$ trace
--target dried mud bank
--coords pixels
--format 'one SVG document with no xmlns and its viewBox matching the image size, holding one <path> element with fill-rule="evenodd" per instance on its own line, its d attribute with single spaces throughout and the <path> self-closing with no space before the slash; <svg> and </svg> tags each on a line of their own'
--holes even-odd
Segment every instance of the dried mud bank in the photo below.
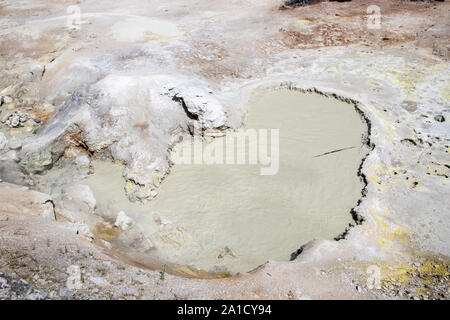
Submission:
<svg viewBox="0 0 450 320">
<path fill-rule="evenodd" d="M 0 271 L 26 281 L 52 298 L 273 298 L 277 299 L 322 298 L 448 298 L 449 228 L 449 100 L 448 27 L 449 3 L 406 3 L 402 1 L 370 1 L 381 8 L 383 22 L 379 30 L 371 31 L 365 28 L 367 3 L 363 0 L 344 3 L 323 2 L 303 8 L 279 11 L 280 1 L 262 1 L 240 1 L 225 5 L 201 1 L 194 5 L 184 0 L 171 7 L 154 2 L 145 6 L 134 0 L 112 5 L 104 1 L 87 1 L 80 4 L 83 22 L 80 29 L 66 29 L 67 8 L 72 2 L 24 1 L 20 7 L 14 1 L 4 1 L 0 8 L 1 58 L 1 112 L 0 156 L 1 160 Z M 113 251 L 110 242 L 120 238 L 133 249 L 152 250 L 153 244 L 140 233 L 128 228 L 124 216 L 115 227 L 118 211 L 106 216 L 82 179 L 93 172 L 93 159 L 113 160 L 123 166 L 124 196 L 133 201 L 151 201 L 171 167 L 169 152 L 181 136 L 189 136 L 198 125 L 204 137 L 241 127 L 252 92 L 281 86 L 326 93 L 355 103 L 370 125 L 370 143 L 374 146 L 357 173 L 366 179 L 365 195 L 351 213 L 362 223 L 348 230 L 342 240 L 315 240 L 303 246 L 300 254 L 291 262 L 271 261 L 251 272 L 227 279 L 195 279 L 204 276 L 180 265 L 171 276 L 164 267 L 157 271 L 147 270 L 137 263 L 127 264 L 119 252 Z M 83 282 L 82 289 L 71 290 L 66 287 L 67 267 L 80 266 Z M 371 288 L 370 282 L 379 271 L 381 288 Z"/>
</svg>

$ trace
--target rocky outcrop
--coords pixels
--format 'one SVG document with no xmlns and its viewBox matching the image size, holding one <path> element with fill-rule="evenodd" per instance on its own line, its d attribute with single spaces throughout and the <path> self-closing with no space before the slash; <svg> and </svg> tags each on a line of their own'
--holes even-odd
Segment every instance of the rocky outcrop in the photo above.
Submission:
<svg viewBox="0 0 450 320">
<path fill-rule="evenodd" d="M 124 176 L 126 181 L 125 190 L 131 200 L 143 200 L 153 198 L 157 193 L 156 189 L 169 170 L 169 149 L 174 140 L 174 135 L 191 132 L 194 125 L 202 131 L 226 128 L 227 120 L 221 104 L 214 96 L 212 89 L 207 89 L 207 84 L 200 81 L 164 75 L 140 76 L 133 74 L 111 74 L 93 85 L 87 91 L 79 91 L 62 103 L 54 117 L 34 136 L 25 140 L 22 150 L 20 163 L 23 169 L 30 173 L 38 173 L 50 168 L 62 155 L 68 147 L 82 147 L 90 153 L 107 153 L 112 159 L 120 161 L 126 165 Z"/>
<path fill-rule="evenodd" d="M 83 232 L 80 232 L 90 237 L 92 237 L 89 227 L 97 224 L 103 222 L 103 219 L 95 214 L 96 200 L 89 186 L 81 184 L 70 184 L 64 186 L 61 193 L 55 201 L 55 211 L 57 219 L 67 220 L 78 225 Z"/>
</svg>

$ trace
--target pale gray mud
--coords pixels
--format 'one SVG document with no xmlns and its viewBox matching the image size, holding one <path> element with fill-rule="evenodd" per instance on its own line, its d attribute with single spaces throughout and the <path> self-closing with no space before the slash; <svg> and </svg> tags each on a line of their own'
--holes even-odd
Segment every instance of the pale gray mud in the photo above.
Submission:
<svg viewBox="0 0 450 320">
<path fill-rule="evenodd" d="M 99 204 L 116 213 L 122 210 L 135 221 L 156 246 L 157 254 L 172 262 L 211 272 L 246 272 L 270 260 L 288 261 L 292 253 L 302 245 L 315 238 L 331 239 L 344 231 L 352 221 L 351 209 L 356 206 L 364 185 L 357 173 L 363 157 L 367 151 L 363 144 L 363 136 L 367 131 L 367 127 L 352 105 L 315 94 L 307 94 L 285 90 L 261 94 L 252 102 L 245 128 L 240 131 L 245 142 L 244 148 L 238 150 L 239 134 L 216 138 L 202 145 L 203 164 L 180 164 L 174 166 L 171 173 L 162 183 L 158 196 L 146 205 L 130 204 L 123 190 L 122 166 L 116 164 L 98 162 L 94 163 L 95 172 L 85 182 L 92 187 Z M 272 162 L 249 164 L 250 149 L 256 155 L 259 142 L 266 137 L 268 144 L 262 148 Z M 194 158 L 195 147 L 189 141 L 176 150 L 179 158 L 191 152 Z M 279 131 L 279 145 L 270 139 L 274 129 Z M 237 155 L 240 151 L 244 153 L 245 163 L 237 164 Z M 164 224 L 157 224 L 154 220 L 164 220 Z M 272 168 L 265 175 L 263 168 Z M 232 160 L 226 158 L 231 150 Z"/>
</svg>

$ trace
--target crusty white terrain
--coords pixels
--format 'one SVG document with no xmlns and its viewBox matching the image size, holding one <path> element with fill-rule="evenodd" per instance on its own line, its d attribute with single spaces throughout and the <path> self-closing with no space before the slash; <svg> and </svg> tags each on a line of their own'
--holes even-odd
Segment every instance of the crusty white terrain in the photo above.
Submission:
<svg viewBox="0 0 450 320">
<path fill-rule="evenodd" d="M 449 298 L 450 214 L 450 166 L 450 90 L 449 37 L 450 5 L 446 2 L 373 1 L 355 0 L 343 3 L 325 1 L 305 7 L 281 9 L 279 0 L 187 1 L 111 1 L 1 0 L 0 5 L 0 179 L 0 271 L 13 278 L 26 280 L 42 293 L 22 297 L 179 299 L 205 298 L 220 299 L 306 299 L 341 298 L 444 299 Z M 115 217 L 99 211 L 91 191 L 78 181 L 90 173 L 93 159 L 107 159 L 123 165 L 123 189 L 130 201 L 149 201 L 156 196 L 161 182 L 170 171 L 170 150 L 180 137 L 194 132 L 193 127 L 200 127 L 204 136 L 239 128 L 245 120 L 246 103 L 254 93 L 279 87 L 317 92 L 355 104 L 370 124 L 369 143 L 372 149 L 358 172 L 367 185 L 353 213 L 355 223 L 340 241 L 315 239 L 307 244 L 299 243 L 299 255 L 291 262 L 271 261 L 255 270 L 235 277 L 219 279 L 182 266 L 161 269 L 158 264 L 118 250 L 113 244 L 118 238 L 141 254 L 153 247 L 141 234 L 114 225 Z M 83 287 L 71 290 L 66 287 L 67 267 L 80 265 Z M 367 10 L 370 4 L 380 7 L 380 28 L 371 30 Z M 0 298 L 21 298 L 20 294 L 5 293 L 12 280 L 0 274 Z M 381 288 L 372 288 L 373 270 L 380 270 Z M 81 14 L 79 22 L 74 14 L 78 7 Z"/>
</svg>

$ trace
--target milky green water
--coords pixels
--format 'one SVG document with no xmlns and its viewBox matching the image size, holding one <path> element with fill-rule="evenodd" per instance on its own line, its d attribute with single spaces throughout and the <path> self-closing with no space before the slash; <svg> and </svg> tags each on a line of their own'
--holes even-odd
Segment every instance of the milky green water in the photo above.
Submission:
<svg viewBox="0 0 450 320">
<path fill-rule="evenodd" d="M 245 129 L 279 129 L 279 171 L 273 175 L 261 175 L 261 165 L 175 165 L 160 187 L 158 196 L 146 205 L 130 204 L 123 193 L 124 180 L 121 175 L 122 169 L 119 165 L 97 161 L 94 165 L 96 173 L 85 180 L 92 188 L 100 206 L 115 211 L 123 210 L 132 217 L 157 247 L 155 254 L 169 261 L 212 272 L 228 271 L 232 273 L 248 271 L 270 260 L 288 261 L 291 253 L 307 242 L 315 238 L 331 239 L 343 232 L 346 226 L 352 221 L 350 211 L 356 204 L 361 195 L 363 184 L 357 174 L 358 168 L 367 151 L 362 145 L 362 136 L 368 129 L 352 105 L 318 95 L 283 90 L 261 94 L 251 105 Z M 339 149 L 344 150 L 317 157 L 322 154 Z M 188 142 L 176 152 L 188 147 Z M 215 143 L 220 142 L 222 138 L 216 138 Z"/>
</svg>

